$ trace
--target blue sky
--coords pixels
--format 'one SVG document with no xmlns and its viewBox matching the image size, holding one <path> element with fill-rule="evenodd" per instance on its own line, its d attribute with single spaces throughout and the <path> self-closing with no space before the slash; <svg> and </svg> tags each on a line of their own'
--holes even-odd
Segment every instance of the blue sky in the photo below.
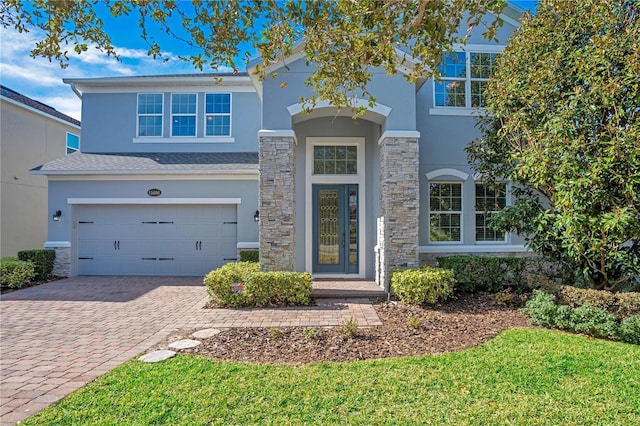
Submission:
<svg viewBox="0 0 640 426">
<path fill-rule="evenodd" d="M 109 21 L 105 18 L 105 25 L 114 45 L 121 56 L 120 62 L 91 48 L 80 56 L 71 51 L 69 65 L 66 69 L 61 69 L 58 63 L 41 58 L 31 58 L 29 52 L 37 39 L 35 33 L 19 33 L 11 29 L 0 28 L 0 80 L 2 84 L 25 95 L 47 104 L 68 115 L 80 119 L 80 101 L 66 84 L 62 82 L 62 78 L 83 78 L 182 73 L 191 73 L 198 72 L 188 63 L 180 60 L 176 56 L 188 54 L 185 44 L 167 37 L 163 38 L 159 32 L 151 30 L 151 34 L 157 36 L 168 60 L 167 62 L 155 60 L 147 56 L 148 45 L 139 37 L 137 18 L 124 17 Z M 511 2 L 524 9 L 532 10 L 538 0 L 514 0 Z"/>
</svg>

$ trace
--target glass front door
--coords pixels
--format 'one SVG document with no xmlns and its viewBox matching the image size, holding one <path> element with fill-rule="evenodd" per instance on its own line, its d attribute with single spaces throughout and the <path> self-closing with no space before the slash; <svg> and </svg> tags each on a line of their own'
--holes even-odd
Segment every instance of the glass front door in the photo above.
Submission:
<svg viewBox="0 0 640 426">
<path fill-rule="evenodd" d="M 358 185 L 313 185 L 313 272 L 324 273 L 358 273 L 358 232 Z"/>
</svg>

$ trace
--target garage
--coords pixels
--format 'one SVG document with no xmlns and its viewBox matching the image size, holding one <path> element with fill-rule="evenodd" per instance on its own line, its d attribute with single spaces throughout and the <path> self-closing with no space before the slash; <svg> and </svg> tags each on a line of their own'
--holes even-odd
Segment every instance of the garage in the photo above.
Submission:
<svg viewBox="0 0 640 426">
<path fill-rule="evenodd" d="M 236 260 L 237 232 L 237 205 L 82 205 L 77 207 L 75 226 L 77 230 L 78 275 L 103 275 L 202 276 L 227 262 Z"/>
</svg>

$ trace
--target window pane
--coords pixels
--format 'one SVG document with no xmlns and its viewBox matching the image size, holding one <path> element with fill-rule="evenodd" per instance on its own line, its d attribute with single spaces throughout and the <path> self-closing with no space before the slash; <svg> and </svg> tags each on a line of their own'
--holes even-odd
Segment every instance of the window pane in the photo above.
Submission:
<svg viewBox="0 0 640 426">
<path fill-rule="evenodd" d="M 471 107 L 482 107 L 486 106 L 486 98 L 484 94 L 485 87 L 487 82 L 483 81 L 471 81 Z"/>
<path fill-rule="evenodd" d="M 313 159 L 314 157 L 314 174 L 327 174 L 350 175 L 357 174 L 357 146 L 332 146 L 314 146 Z"/>
<path fill-rule="evenodd" d="M 449 55 L 443 59 L 443 64 L 438 67 L 438 69 L 442 77 L 457 77 L 466 78 L 466 53 L 462 52 L 453 52 Z"/>
<path fill-rule="evenodd" d="M 195 116 L 174 116 L 172 119 L 172 136 L 195 136 L 195 123 L 196 119 Z"/>
<path fill-rule="evenodd" d="M 206 114 L 230 114 L 230 94 L 206 94 Z"/>
<path fill-rule="evenodd" d="M 230 116 L 220 115 L 222 116 L 206 116 L 206 136 L 230 136 Z"/>
<path fill-rule="evenodd" d="M 138 136 L 162 136 L 162 116 L 140 116 L 138 119 Z"/>
<path fill-rule="evenodd" d="M 67 149 L 72 148 L 70 149 L 77 150 L 79 149 L 79 136 L 71 133 L 67 133 L 66 136 L 66 145 Z"/>
<path fill-rule="evenodd" d="M 435 82 L 435 98 L 436 106 L 462 107 L 466 107 L 466 100 L 465 89 L 466 83 L 462 80 L 443 80 L 445 81 Z"/>
<path fill-rule="evenodd" d="M 172 114 L 196 114 L 196 94 L 172 94 Z"/>
<path fill-rule="evenodd" d="M 138 94 L 138 114 L 162 114 L 162 94 Z"/>
<path fill-rule="evenodd" d="M 498 54 L 492 53 L 471 53 L 470 59 L 471 73 L 471 78 L 489 78 L 493 71 L 495 59 Z"/>
</svg>

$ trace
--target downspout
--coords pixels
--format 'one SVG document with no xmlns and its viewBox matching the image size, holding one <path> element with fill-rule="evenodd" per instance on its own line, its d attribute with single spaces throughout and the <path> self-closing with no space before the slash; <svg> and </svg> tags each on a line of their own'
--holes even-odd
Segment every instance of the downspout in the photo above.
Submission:
<svg viewBox="0 0 640 426">
<path fill-rule="evenodd" d="M 78 98 L 82 100 L 82 94 L 77 88 L 75 84 L 76 83 L 71 82 L 70 85 L 71 88 Z"/>
</svg>

